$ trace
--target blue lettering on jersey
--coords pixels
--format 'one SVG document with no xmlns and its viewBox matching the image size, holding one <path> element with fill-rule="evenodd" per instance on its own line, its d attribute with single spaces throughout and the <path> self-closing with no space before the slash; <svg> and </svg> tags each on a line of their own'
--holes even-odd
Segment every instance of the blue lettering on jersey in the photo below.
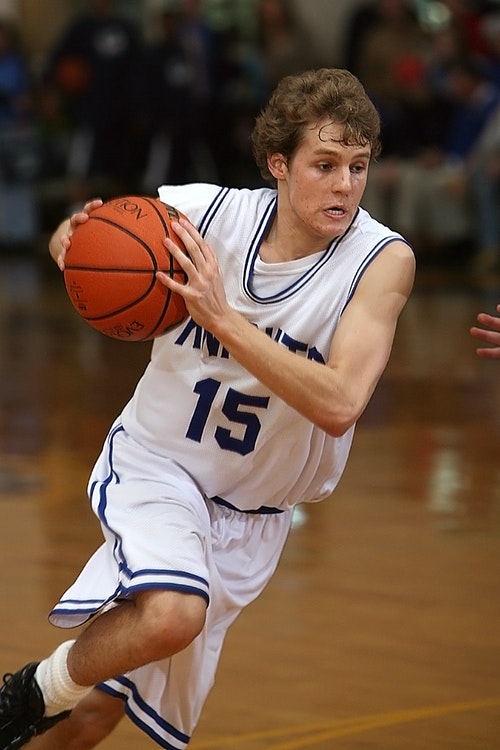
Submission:
<svg viewBox="0 0 500 750">
<path fill-rule="evenodd" d="M 175 345 L 182 346 L 190 342 L 193 349 L 203 350 L 206 355 L 216 357 L 225 358 L 229 358 L 229 353 L 220 343 L 214 335 L 207 331 L 197 324 L 190 318 L 175 341 Z M 281 344 L 294 353 L 305 355 L 309 360 L 313 360 L 320 363 L 325 364 L 326 360 L 317 348 L 304 342 L 299 341 L 288 334 L 280 328 L 275 329 L 266 327 L 265 332 L 269 337 Z"/>
</svg>

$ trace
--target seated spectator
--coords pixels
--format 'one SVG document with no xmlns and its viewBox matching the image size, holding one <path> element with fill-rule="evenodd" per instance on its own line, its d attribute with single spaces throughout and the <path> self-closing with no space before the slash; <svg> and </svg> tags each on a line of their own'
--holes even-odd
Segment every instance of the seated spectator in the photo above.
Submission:
<svg viewBox="0 0 500 750">
<path fill-rule="evenodd" d="M 392 223 L 414 241 L 417 251 L 436 253 L 447 249 L 471 252 L 469 245 L 485 231 L 485 226 L 480 222 L 471 202 L 474 195 L 473 182 L 478 181 L 484 191 L 485 162 L 474 154 L 486 132 L 495 129 L 492 123 L 500 101 L 500 93 L 486 78 L 480 67 L 472 60 L 461 60 L 449 65 L 447 71 L 447 88 L 451 110 L 447 111 L 446 103 L 438 99 L 434 104 L 443 111 L 444 116 L 440 121 L 446 126 L 431 149 L 426 148 L 408 158 L 402 153 L 387 163 L 382 159 L 379 166 L 372 171 L 366 201 L 370 210 L 370 201 L 380 200 L 380 191 L 386 198 L 389 184 L 393 200 L 391 204 Z M 401 120 L 399 131 L 402 135 L 410 126 L 411 115 L 405 120 Z M 477 196 L 486 211 L 485 198 Z M 384 222 L 388 218 L 375 208 Z M 408 85 L 407 89 L 409 96 L 413 89 Z M 436 125 L 439 117 L 436 113 Z"/>
</svg>

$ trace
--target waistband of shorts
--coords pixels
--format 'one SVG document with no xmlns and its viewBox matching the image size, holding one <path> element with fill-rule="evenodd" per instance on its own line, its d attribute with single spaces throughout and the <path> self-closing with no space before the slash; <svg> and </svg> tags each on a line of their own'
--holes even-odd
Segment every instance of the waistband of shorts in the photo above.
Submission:
<svg viewBox="0 0 500 750">
<path fill-rule="evenodd" d="M 224 507 L 243 513 L 248 514 L 280 514 L 284 512 L 282 509 L 265 506 L 261 506 L 256 509 L 242 509 L 238 508 L 224 499 L 218 496 L 214 496 L 209 498 L 213 502 Z"/>
</svg>

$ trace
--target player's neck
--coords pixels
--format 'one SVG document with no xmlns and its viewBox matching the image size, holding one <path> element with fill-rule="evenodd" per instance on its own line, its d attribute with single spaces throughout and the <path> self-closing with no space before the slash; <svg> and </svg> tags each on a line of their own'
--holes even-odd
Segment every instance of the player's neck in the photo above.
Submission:
<svg viewBox="0 0 500 750">
<path fill-rule="evenodd" d="M 312 239 L 310 236 L 300 232 L 287 221 L 280 219 L 276 216 L 270 228 L 259 249 L 259 254 L 262 260 L 267 263 L 275 263 L 286 262 L 299 259 L 322 251 L 325 248 L 324 241 L 317 238 Z"/>
</svg>

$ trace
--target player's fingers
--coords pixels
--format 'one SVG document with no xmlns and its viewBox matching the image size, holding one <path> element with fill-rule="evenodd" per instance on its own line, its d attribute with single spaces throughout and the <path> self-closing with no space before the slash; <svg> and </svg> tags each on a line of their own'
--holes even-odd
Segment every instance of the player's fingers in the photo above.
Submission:
<svg viewBox="0 0 500 750">
<path fill-rule="evenodd" d="M 172 227 L 190 255 L 194 262 L 196 258 L 200 261 L 210 259 L 214 254 L 212 250 L 199 233 L 195 226 L 186 219 L 180 218 L 180 220 L 172 222 Z"/>
<path fill-rule="evenodd" d="M 184 251 L 176 242 L 169 237 L 166 237 L 163 241 L 163 243 L 169 252 L 170 252 L 181 267 L 186 272 L 193 268 L 194 265 L 191 258 L 189 250 Z"/>
<path fill-rule="evenodd" d="M 83 210 L 85 213 L 89 213 L 99 207 L 103 205 L 103 200 L 100 198 L 95 197 L 91 199 L 84 204 Z"/>
<path fill-rule="evenodd" d="M 97 208 L 103 205 L 103 199 L 97 198 L 89 201 L 85 203 L 81 210 L 77 211 L 71 215 L 70 220 L 70 226 L 72 231 L 79 225 L 85 223 L 89 218 L 90 213 Z"/>
<path fill-rule="evenodd" d="M 171 277 L 167 273 L 159 270 L 156 274 L 156 278 L 165 286 L 174 292 L 180 293 L 182 295 L 185 288 L 186 284 L 182 282 L 182 283 Z"/>
</svg>

